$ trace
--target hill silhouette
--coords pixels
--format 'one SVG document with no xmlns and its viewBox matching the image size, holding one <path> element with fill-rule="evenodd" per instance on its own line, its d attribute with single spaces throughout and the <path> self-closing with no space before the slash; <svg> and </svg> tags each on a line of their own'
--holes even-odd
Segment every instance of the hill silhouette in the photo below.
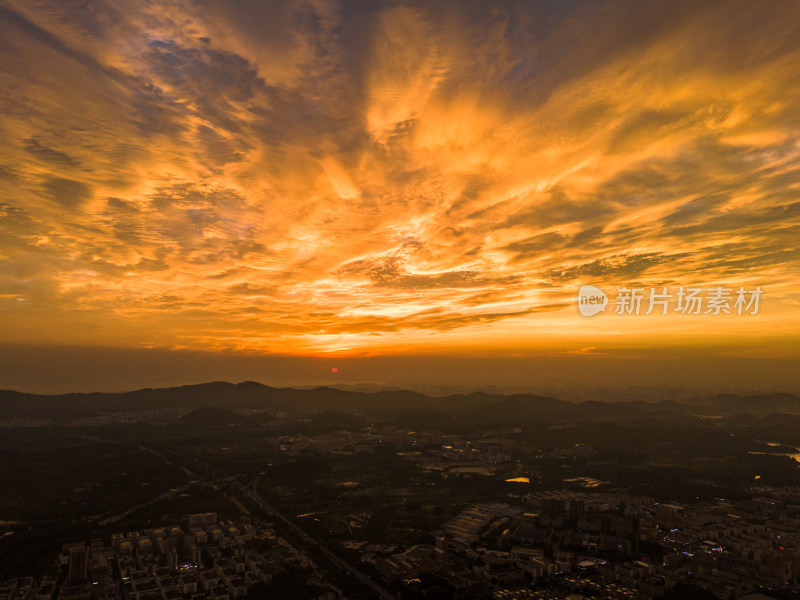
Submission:
<svg viewBox="0 0 800 600">
<path fill-rule="evenodd" d="M 237 410 L 282 411 L 294 417 L 316 415 L 316 419 L 345 424 L 353 421 L 352 414 L 409 422 L 428 418 L 432 423 L 443 424 L 456 421 L 467 424 L 512 425 L 519 422 L 569 420 L 633 420 L 647 416 L 687 415 L 744 414 L 763 416 L 778 413 L 800 414 L 800 397 L 789 394 L 773 394 L 761 396 L 722 395 L 673 401 L 648 402 L 638 401 L 617 403 L 589 401 L 577 404 L 532 394 L 507 395 L 479 393 L 434 397 L 407 390 L 388 390 L 376 392 L 356 392 L 327 387 L 309 389 L 277 388 L 251 381 L 241 383 L 217 382 L 158 389 L 147 388 L 124 393 L 74 393 L 50 396 L 0 390 L 0 419 L 49 419 L 53 421 L 115 413 L 157 412 L 173 409 L 191 412 L 183 417 L 187 421 L 198 420 L 234 422 L 245 418 L 232 412 Z"/>
</svg>

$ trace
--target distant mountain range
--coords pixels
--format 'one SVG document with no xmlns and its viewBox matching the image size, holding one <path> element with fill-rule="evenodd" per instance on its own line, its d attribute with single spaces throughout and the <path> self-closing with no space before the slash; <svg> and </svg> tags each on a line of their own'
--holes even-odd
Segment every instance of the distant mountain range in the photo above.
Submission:
<svg viewBox="0 0 800 600">
<path fill-rule="evenodd" d="M 664 418 L 678 418 L 682 415 L 766 415 L 778 413 L 800 414 L 800 397 L 789 394 L 754 396 L 721 395 L 655 402 L 596 402 L 570 403 L 553 398 L 527 394 L 506 395 L 479 393 L 434 397 L 410 391 L 353 392 L 327 387 L 310 389 L 276 388 L 254 382 L 231 383 L 213 382 L 203 384 L 157 389 L 147 388 L 125 393 L 76 393 L 50 396 L 0 390 L 0 419 L 42 419 L 61 420 L 115 413 L 132 413 L 173 409 L 185 412 L 204 410 L 186 418 L 207 421 L 217 419 L 234 422 L 231 412 L 284 411 L 293 416 L 313 416 L 316 420 L 327 414 L 329 419 L 347 422 L 354 412 L 376 418 L 412 423 L 446 424 L 459 422 L 466 424 L 512 424 L 516 422 L 576 420 L 632 420 L 659 415 Z"/>
</svg>

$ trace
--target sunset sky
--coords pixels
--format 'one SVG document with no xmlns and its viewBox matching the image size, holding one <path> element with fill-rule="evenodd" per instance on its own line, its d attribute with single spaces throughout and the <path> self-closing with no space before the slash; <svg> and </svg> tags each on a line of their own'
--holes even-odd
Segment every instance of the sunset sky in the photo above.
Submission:
<svg viewBox="0 0 800 600">
<path fill-rule="evenodd" d="M 484 1 L 397 2 L 150 0 L 0 0 L 0 387 L 46 391 L 116 389 L 217 379 L 252 379 L 280 385 L 351 384 L 554 390 L 563 385 L 641 386 L 800 391 L 800 2 Z M 614 314 L 619 287 L 664 288 L 762 288 L 758 314 L 655 314 Z M 611 301 L 605 313 L 585 318 L 577 310 L 577 290 L 586 283 L 604 289 Z"/>
</svg>

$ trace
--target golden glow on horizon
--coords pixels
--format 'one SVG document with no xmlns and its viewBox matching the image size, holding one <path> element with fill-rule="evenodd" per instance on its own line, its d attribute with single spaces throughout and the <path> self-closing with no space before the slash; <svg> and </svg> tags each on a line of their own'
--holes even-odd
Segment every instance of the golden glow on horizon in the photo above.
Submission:
<svg viewBox="0 0 800 600">
<path fill-rule="evenodd" d="M 61 3 L 8 0 L 0 7 L 3 95 L 0 122 L 0 308 L 4 317 L 0 342 L 63 343 L 349 355 L 401 352 L 602 353 L 604 348 L 713 345 L 737 353 L 745 340 L 758 352 L 794 357 L 800 329 L 800 199 L 800 5 L 788 3 L 727 6 L 630 2 L 518 8 L 338 4 L 327 0 L 267 3 L 99 3 L 94 10 L 70 10 Z M 574 301 L 583 282 L 612 290 L 624 286 L 761 286 L 765 291 L 759 316 L 579 317 Z"/>
</svg>

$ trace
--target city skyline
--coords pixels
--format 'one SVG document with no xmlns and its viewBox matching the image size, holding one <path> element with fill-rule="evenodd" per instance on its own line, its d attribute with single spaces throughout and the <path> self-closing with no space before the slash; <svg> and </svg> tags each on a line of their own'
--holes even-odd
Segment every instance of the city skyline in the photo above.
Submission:
<svg viewBox="0 0 800 600">
<path fill-rule="evenodd" d="M 542 390 L 625 385 L 698 390 L 800 391 L 800 301 L 798 240 L 800 6 L 788 3 L 723 4 L 644 2 L 588 3 L 358 2 L 118 3 L 111 0 L 80 7 L 71 3 L 0 1 L 0 51 L 3 55 L 0 172 L 0 355 L 0 387 L 48 392 L 141 387 L 215 379 L 252 379 L 278 385 L 365 384 Z M 625 287 L 670 292 L 668 314 L 617 313 L 615 298 Z M 677 311 L 677 293 L 686 288 L 730 290 L 730 313 Z M 576 299 L 582 285 L 598 286 L 612 298 L 604 314 L 581 316 Z M 762 290 L 758 314 L 737 314 L 734 304 L 737 290 Z"/>
</svg>

